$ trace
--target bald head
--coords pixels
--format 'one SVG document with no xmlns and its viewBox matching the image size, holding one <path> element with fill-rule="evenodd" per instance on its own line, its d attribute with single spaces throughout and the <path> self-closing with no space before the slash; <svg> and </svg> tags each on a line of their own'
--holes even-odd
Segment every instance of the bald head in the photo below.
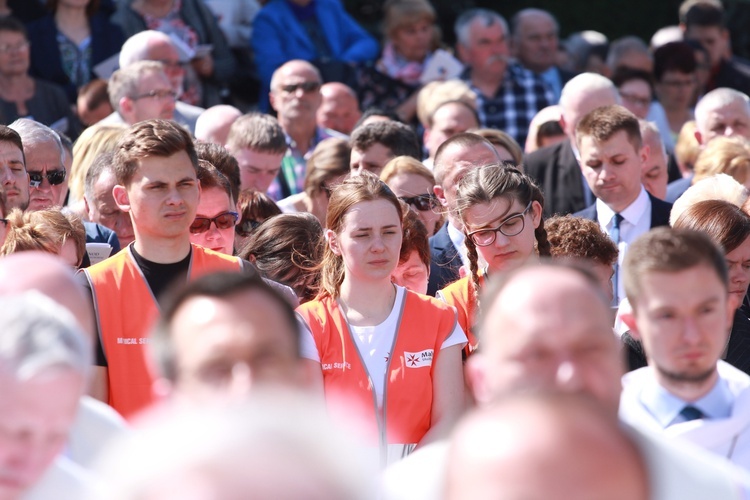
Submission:
<svg viewBox="0 0 750 500">
<path fill-rule="evenodd" d="M 610 80 L 598 74 L 592 73 L 583 73 L 570 80 L 563 88 L 559 104 L 562 112 L 561 124 L 564 131 L 573 144 L 575 144 L 575 130 L 578 123 L 584 116 L 598 107 L 619 104 L 618 90 Z"/>
<path fill-rule="evenodd" d="M 78 321 L 84 331 L 93 338 L 94 333 L 94 320 L 89 303 L 82 288 L 76 281 L 72 269 L 56 256 L 48 253 L 33 251 L 15 253 L 0 259 L 0 295 L 17 293 L 31 290 L 35 290 L 47 296 L 69 310 Z"/>
<path fill-rule="evenodd" d="M 464 498 L 513 500 L 555 498 L 565 491 L 565 498 L 629 500 L 649 498 L 646 467 L 638 449 L 613 418 L 596 405 L 585 399 L 571 395 L 536 394 L 510 398 L 495 405 L 478 410 L 459 425 L 452 440 L 449 457 L 446 499 L 451 500 Z"/>
<path fill-rule="evenodd" d="M 325 83 L 321 88 L 322 102 L 317 114 L 317 121 L 319 126 L 331 129 L 345 134 L 350 135 L 355 125 L 361 116 L 361 113 L 357 96 L 353 89 L 342 83 L 338 82 Z"/>
<path fill-rule="evenodd" d="M 226 145 L 230 129 L 232 125 L 243 113 L 232 105 L 216 105 L 205 110 L 197 119 L 195 127 L 195 138 L 200 141 L 204 142 L 217 144 L 222 146 Z"/>
<path fill-rule="evenodd" d="M 577 268 L 555 264 L 542 264 L 523 268 L 509 275 L 505 281 L 493 283 L 482 300 L 483 318 L 480 326 L 481 350 L 468 361 L 467 372 L 478 403 L 486 403 L 503 396 L 528 390 L 579 393 L 596 401 L 613 416 L 617 413 L 623 364 L 612 328 L 613 321 L 608 302 L 595 276 Z"/>
</svg>

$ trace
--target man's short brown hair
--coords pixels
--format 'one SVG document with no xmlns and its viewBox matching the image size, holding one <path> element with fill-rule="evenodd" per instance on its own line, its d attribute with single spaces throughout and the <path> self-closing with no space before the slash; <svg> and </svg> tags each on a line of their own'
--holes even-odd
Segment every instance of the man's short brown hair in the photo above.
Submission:
<svg viewBox="0 0 750 500">
<path fill-rule="evenodd" d="M 380 121 L 361 126 L 354 130 L 350 139 L 350 145 L 352 149 L 356 149 L 360 151 L 366 151 L 375 144 L 380 144 L 390 150 L 393 156 L 409 156 L 421 160 L 421 151 L 418 138 L 412 129 L 406 125 L 398 122 L 388 121 Z"/>
<path fill-rule="evenodd" d="M 230 150 L 235 151 L 245 148 L 260 152 L 282 154 L 286 152 L 287 148 L 286 137 L 283 130 L 276 119 L 269 115 L 258 113 L 249 113 L 235 120 L 230 128 L 227 145 Z"/>
<path fill-rule="evenodd" d="M 544 221 L 544 225 L 550 245 L 551 257 L 556 258 L 566 258 L 589 259 L 606 266 L 612 266 L 618 259 L 618 249 L 616 245 L 602 229 L 598 223 L 594 221 L 570 215 L 565 216 L 555 216 Z"/>
<path fill-rule="evenodd" d="M 198 160 L 193 140 L 189 133 L 174 121 L 159 119 L 153 119 L 137 123 L 128 129 L 120 139 L 116 145 L 113 159 L 115 176 L 118 184 L 128 187 L 140 164 L 140 160 L 146 157 L 168 157 L 181 151 L 186 152 L 196 173 Z"/>
<path fill-rule="evenodd" d="M 213 188 L 215 188 L 225 192 L 228 197 L 232 196 L 230 183 L 226 176 L 221 173 L 216 167 L 206 160 L 200 159 L 198 161 L 198 167 L 197 176 L 202 190 Z"/>
<path fill-rule="evenodd" d="M 576 127 L 576 145 L 580 147 L 582 137 L 587 136 L 591 137 L 598 142 L 603 142 L 607 141 L 618 132 L 625 131 L 629 141 L 637 152 L 642 146 L 642 139 L 640 131 L 640 126 L 637 117 L 627 109 L 619 105 L 609 105 L 596 108 L 581 119 Z"/>
<path fill-rule="evenodd" d="M 624 260 L 623 266 L 625 291 L 632 308 L 636 309 L 642 290 L 642 280 L 645 275 L 652 272 L 676 273 L 702 265 L 708 266 L 715 271 L 718 278 L 728 290 L 729 279 L 724 253 L 705 233 L 687 229 L 675 229 L 667 227 L 659 227 L 652 230 L 638 238 L 629 248 Z"/>
<path fill-rule="evenodd" d="M 199 159 L 208 161 L 221 173 L 227 178 L 230 184 L 232 198 L 236 203 L 239 198 L 241 181 L 238 163 L 236 159 L 222 146 L 214 143 L 196 142 L 195 147 Z"/>
<path fill-rule="evenodd" d="M 22 139 L 19 133 L 13 129 L 5 125 L 0 125 L 0 142 L 8 142 L 12 144 L 18 148 L 21 152 L 23 157 L 24 165 L 25 167 L 25 156 L 24 152 Z"/>
</svg>

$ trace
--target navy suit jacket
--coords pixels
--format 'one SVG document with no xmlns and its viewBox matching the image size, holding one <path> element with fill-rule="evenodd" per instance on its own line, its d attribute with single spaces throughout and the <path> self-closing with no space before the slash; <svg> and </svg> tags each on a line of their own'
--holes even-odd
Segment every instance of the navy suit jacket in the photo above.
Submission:
<svg viewBox="0 0 750 500">
<path fill-rule="evenodd" d="M 436 292 L 459 278 L 459 270 L 462 264 L 461 258 L 448 233 L 448 225 L 450 222 L 446 221 L 439 231 L 429 239 L 431 257 L 430 272 L 427 294 L 431 296 L 435 296 Z"/>
<path fill-rule="evenodd" d="M 651 202 L 651 219 L 650 228 L 669 225 L 669 220 L 672 204 L 656 198 L 649 193 L 648 195 Z M 575 213 L 574 216 L 580 217 L 598 222 L 597 215 L 596 205 L 595 203 L 585 209 Z"/>
</svg>

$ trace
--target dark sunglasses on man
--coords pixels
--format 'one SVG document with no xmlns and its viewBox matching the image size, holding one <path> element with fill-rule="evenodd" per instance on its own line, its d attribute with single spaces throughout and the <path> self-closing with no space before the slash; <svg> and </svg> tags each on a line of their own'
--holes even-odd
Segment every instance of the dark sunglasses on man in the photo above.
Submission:
<svg viewBox="0 0 750 500">
<path fill-rule="evenodd" d="M 412 197 L 399 197 L 399 199 L 412 206 L 420 211 L 426 211 L 434 209 L 437 205 L 437 199 L 435 195 L 427 193 L 428 194 L 424 194 Z"/>
<path fill-rule="evenodd" d="M 239 218 L 239 214 L 235 212 L 224 212 L 213 218 L 200 217 L 196 217 L 190 227 L 190 232 L 193 234 L 198 234 L 203 233 L 209 230 L 213 222 L 217 229 L 222 230 L 233 228 Z"/>
<path fill-rule="evenodd" d="M 28 173 L 30 181 L 30 186 L 34 188 L 39 188 L 41 185 L 44 178 L 46 177 L 50 184 L 54 186 L 62 184 L 66 177 L 66 172 L 63 168 L 59 170 L 53 170 L 49 171 L 45 174 L 37 171 L 29 171 Z"/>
<path fill-rule="evenodd" d="M 298 89 L 302 89 L 306 93 L 313 92 L 319 90 L 321 86 L 320 82 L 310 81 L 298 83 L 297 84 L 281 85 L 281 90 L 289 94 L 296 93 Z"/>
</svg>

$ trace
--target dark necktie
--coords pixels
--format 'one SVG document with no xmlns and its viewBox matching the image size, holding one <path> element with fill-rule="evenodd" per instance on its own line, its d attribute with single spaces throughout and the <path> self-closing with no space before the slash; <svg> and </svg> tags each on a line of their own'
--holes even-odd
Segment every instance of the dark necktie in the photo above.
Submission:
<svg viewBox="0 0 750 500">
<path fill-rule="evenodd" d="M 686 420 L 684 421 L 690 421 L 699 419 L 703 419 L 705 416 L 703 412 L 699 409 L 691 405 L 687 405 L 680 411 L 680 415 Z"/>
<path fill-rule="evenodd" d="M 620 225 L 623 220 L 623 216 L 616 212 L 612 220 L 613 220 L 611 234 L 611 239 L 614 241 L 615 245 L 619 245 L 620 239 Z M 613 304 L 615 307 L 619 305 L 618 297 L 619 285 L 619 264 L 616 260 L 615 265 L 615 270 L 613 278 L 614 293 Z"/>
</svg>

